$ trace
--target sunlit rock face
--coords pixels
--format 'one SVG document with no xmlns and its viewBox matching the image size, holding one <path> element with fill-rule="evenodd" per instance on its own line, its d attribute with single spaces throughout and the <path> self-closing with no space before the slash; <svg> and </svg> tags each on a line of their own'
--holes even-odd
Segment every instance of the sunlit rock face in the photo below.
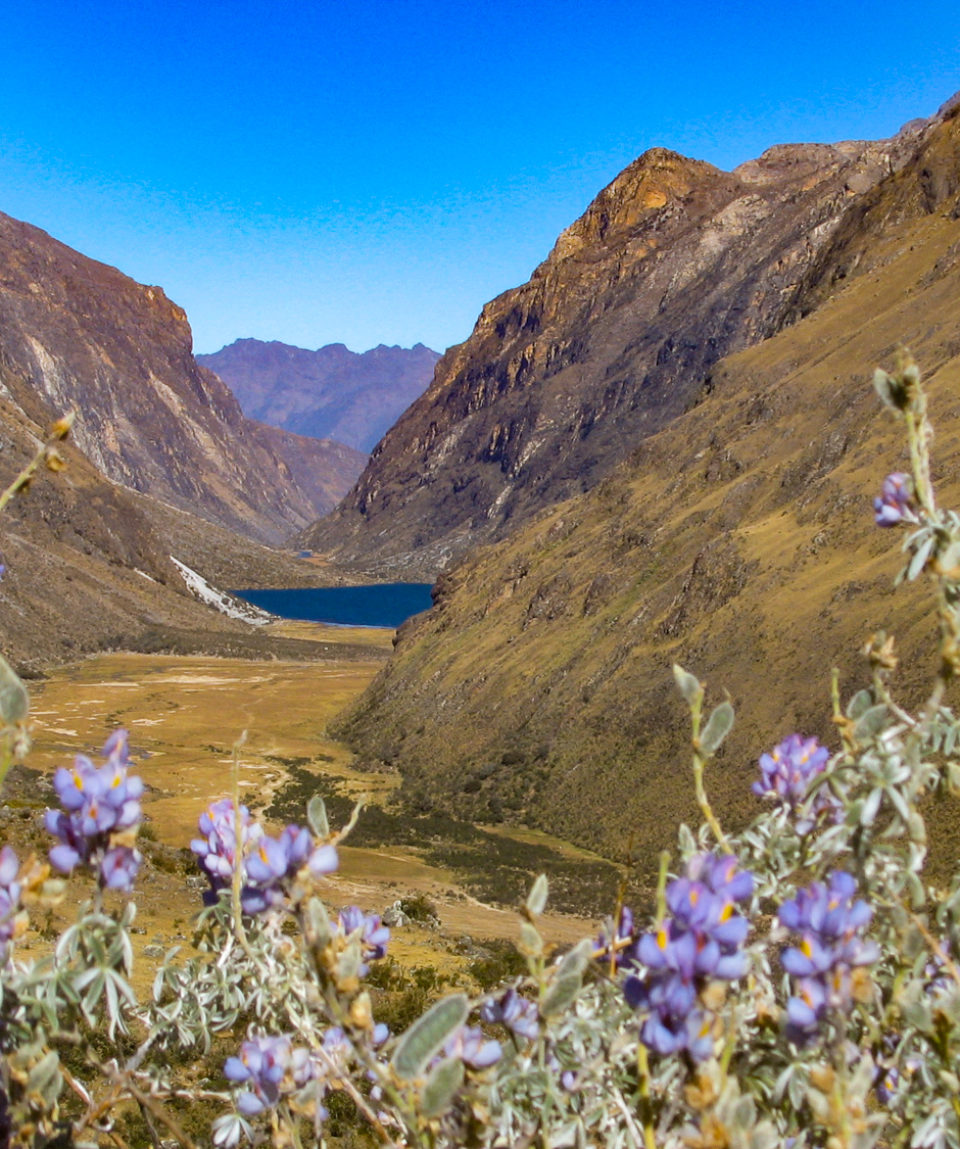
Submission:
<svg viewBox="0 0 960 1149">
<path fill-rule="evenodd" d="M 500 296 L 485 307 L 469 340 L 444 354 L 431 386 L 381 442 L 353 492 L 335 514 L 306 533 L 309 544 L 356 564 L 430 577 L 473 544 L 500 538 L 546 506 L 589 489 L 714 386 L 710 369 L 723 356 L 766 339 L 799 313 L 813 268 L 853 206 L 908 160 L 932 125 L 923 120 L 888 141 L 776 147 L 730 173 L 659 147 L 648 151 L 617 177 L 564 233 L 527 283 Z"/>
<path fill-rule="evenodd" d="M 213 373 L 197 364 L 192 353 L 192 336 L 185 314 L 160 288 L 140 285 L 111 267 L 86 258 L 34 227 L 0 214 L 0 353 L 12 376 L 7 395 L 30 416 L 40 419 L 73 407 L 78 411 L 74 442 L 104 475 L 134 490 L 141 491 L 263 541 L 278 542 L 334 505 L 360 472 L 363 455 L 338 443 L 320 443 L 245 420 L 231 392 Z"/>
</svg>

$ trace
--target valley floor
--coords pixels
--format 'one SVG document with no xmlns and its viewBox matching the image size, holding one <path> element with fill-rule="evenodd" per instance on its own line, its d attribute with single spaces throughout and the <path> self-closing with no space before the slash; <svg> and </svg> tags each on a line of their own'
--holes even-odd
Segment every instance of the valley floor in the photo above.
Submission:
<svg viewBox="0 0 960 1149">
<path fill-rule="evenodd" d="M 395 775 L 356 772 L 349 749 L 326 735 L 327 724 L 362 692 L 383 663 L 393 632 L 320 627 L 314 624 L 276 624 L 288 635 L 344 643 L 352 648 L 350 659 L 309 662 L 270 662 L 202 656 L 115 654 L 99 656 L 56 669 L 42 682 L 31 684 L 33 748 L 26 765 L 11 772 L 0 808 L 0 838 L 43 853 L 49 844 L 42 822 L 42 809 L 56 801 L 49 781 L 57 766 L 69 764 L 77 751 L 94 755 L 112 729 L 122 725 L 130 731 L 131 757 L 146 786 L 142 848 L 148 860 L 137 883 L 138 936 L 150 959 L 173 945 L 186 946 L 205 884 L 187 848 L 205 804 L 230 792 L 235 743 L 247 732 L 239 751 L 241 799 L 261 815 L 294 776 L 309 791 L 311 775 L 324 790 L 339 796 L 331 811 L 334 826 L 347 798 L 381 806 L 399 781 Z M 461 938 L 516 937 L 518 919 L 512 910 L 484 904 L 462 890 L 454 873 L 427 860 L 415 845 L 376 847 L 365 841 L 363 846 L 343 846 L 340 871 L 331 878 L 327 901 L 335 907 L 354 902 L 378 912 L 400 898 L 423 894 L 436 906 L 439 926 L 395 929 L 391 953 L 406 964 L 436 963 L 456 967 L 455 953 L 470 955 Z M 549 914 L 545 932 L 555 943 L 573 942 L 590 930 L 592 923 L 578 916 Z M 67 921 L 83 891 L 77 881 L 60 915 Z M 39 937 L 28 934 L 21 949 L 43 947 Z M 370 658 L 362 661 L 354 653 L 359 642 L 369 647 Z M 304 818 L 284 808 L 282 816 Z"/>
</svg>

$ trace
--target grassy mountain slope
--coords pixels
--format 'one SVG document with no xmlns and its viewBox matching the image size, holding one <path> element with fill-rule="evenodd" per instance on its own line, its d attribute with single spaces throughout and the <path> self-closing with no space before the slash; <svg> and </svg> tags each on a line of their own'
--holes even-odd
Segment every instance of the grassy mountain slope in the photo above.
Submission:
<svg viewBox="0 0 960 1149">
<path fill-rule="evenodd" d="M 854 205 L 890 172 L 908 161 L 936 123 L 912 125 L 890 141 L 778 146 L 729 173 L 658 147 L 649 151 L 623 171 L 564 233 L 528 282 L 486 305 L 469 340 L 444 355 L 430 387 L 383 439 L 353 490 L 333 514 L 303 534 L 308 545 L 362 568 L 432 575 L 472 545 L 501 539 L 546 507 L 596 486 L 643 438 L 660 430 L 690 406 L 717 360 L 772 335 L 801 305 L 796 295 L 811 267 Z"/>
<path fill-rule="evenodd" d="M 870 500 L 887 472 L 904 467 L 900 431 L 880 408 L 869 382 L 873 364 L 889 362 L 899 340 L 913 348 L 929 378 L 942 502 L 960 506 L 960 146 L 958 119 L 947 117 L 912 163 L 882 183 L 841 227 L 793 298 L 802 322 L 716 364 L 694 407 L 639 445 L 631 459 L 586 495 L 563 503 L 497 545 L 475 552 L 440 579 L 435 610 L 403 629 L 395 656 L 343 727 L 366 758 L 399 766 L 408 802 L 479 819 L 526 821 L 618 857 L 639 845 L 648 871 L 662 846 L 673 844 L 677 821 L 693 817 L 686 720 L 668 669 L 677 660 L 710 684 L 715 702 L 729 690 L 739 721 L 708 783 L 721 819 L 742 820 L 754 806 L 748 789 L 758 754 L 795 729 L 833 742 L 828 708 L 830 668 L 837 664 L 845 693 L 866 676 L 856 650 L 878 626 L 895 632 L 909 668 L 900 677 L 908 695 L 921 690 L 933 648 L 928 587 L 892 588 L 899 539 L 874 527 Z"/>
</svg>

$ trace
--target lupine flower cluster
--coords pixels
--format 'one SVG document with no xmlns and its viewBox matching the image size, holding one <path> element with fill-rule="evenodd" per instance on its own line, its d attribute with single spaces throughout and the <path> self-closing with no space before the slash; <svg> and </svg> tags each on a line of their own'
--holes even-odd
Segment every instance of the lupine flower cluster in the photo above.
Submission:
<svg viewBox="0 0 960 1149">
<path fill-rule="evenodd" d="M 238 1109 L 246 1116 L 254 1116 L 277 1105 L 282 1094 L 302 1087 L 315 1075 L 316 1066 L 307 1049 L 293 1046 L 287 1036 L 264 1036 L 253 1038 L 243 1043 L 239 1056 L 228 1058 L 224 1066 L 224 1074 L 229 1080 L 246 1085 L 247 1089 L 238 1094 L 236 1100 Z"/>
<path fill-rule="evenodd" d="M 365 914 L 358 906 L 347 906 L 339 912 L 337 932 L 342 939 L 347 940 L 355 935 L 359 936 L 363 958 L 357 974 L 363 978 L 369 971 L 368 961 L 384 958 L 390 935 L 390 929 L 382 924 L 380 916 L 375 914 Z"/>
<path fill-rule="evenodd" d="M 61 841 L 49 851 L 50 862 L 60 872 L 69 873 L 79 864 L 88 865 L 96 871 L 100 885 L 121 890 L 130 890 L 142 859 L 133 844 L 141 818 L 140 798 L 143 792 L 143 782 L 138 776 L 128 774 L 128 733 L 122 729 L 114 732 L 103 746 L 104 764 L 98 769 L 86 755 L 77 755 L 72 769 L 59 768 L 54 775 L 53 784 L 63 807 L 63 811 L 47 810 L 45 817 L 46 828 Z"/>
<path fill-rule="evenodd" d="M 874 499 L 875 522 L 882 527 L 891 527 L 906 523 L 915 524 L 919 522 L 916 512 L 916 505 L 913 499 L 911 479 L 907 474 L 897 472 L 887 476 L 882 486 L 881 495 Z"/>
<path fill-rule="evenodd" d="M 800 1044 L 812 1038 L 828 1016 L 847 1012 L 853 1000 L 856 970 L 877 961 L 879 953 L 876 943 L 861 937 L 860 933 L 870 922 L 873 912 L 864 900 L 856 898 L 857 884 L 851 875 L 842 871 L 832 871 L 826 884 L 815 882 L 782 905 L 779 911 L 779 924 L 801 935 L 800 945 L 788 947 L 782 955 L 783 968 L 795 978 L 795 996 L 790 997 L 787 1004 L 788 1034 Z"/>
<path fill-rule="evenodd" d="M 710 980 L 735 980 L 747 972 L 748 960 L 741 948 L 750 927 L 746 918 L 736 912 L 735 904 L 752 895 L 754 882 L 751 872 L 739 870 L 736 856 L 709 854 L 696 855 L 689 863 L 686 876 L 668 883 L 665 900 L 672 916 L 663 922 L 657 932 L 643 935 L 637 945 L 636 956 L 647 969 L 647 974 L 628 977 L 623 989 L 631 1006 L 648 1014 L 641 1030 L 641 1041 L 655 1052 L 666 1055 L 686 1050 L 695 1061 L 705 1060 L 713 1051 L 713 1016 L 703 1003 L 701 993 Z"/>
<path fill-rule="evenodd" d="M 488 1068 L 497 1062 L 502 1057 L 502 1048 L 497 1040 L 487 1040 L 479 1028 L 464 1025 L 454 1032 L 444 1045 L 442 1057 L 457 1058 L 470 1068 L 480 1070 Z M 442 1060 L 438 1055 L 437 1061 Z"/>
<path fill-rule="evenodd" d="M 4 846 L 0 853 L 0 965 L 6 960 L 9 944 L 19 931 L 22 918 L 20 903 L 21 887 L 18 878 L 20 868 L 19 859 L 11 846 Z"/>
<path fill-rule="evenodd" d="M 480 1015 L 485 1022 L 503 1024 L 514 1036 L 535 1042 L 540 1031 L 538 1008 L 535 1003 L 519 994 L 515 988 L 511 986 L 499 998 L 490 998 L 481 1006 Z"/>
<path fill-rule="evenodd" d="M 232 799 L 224 798 L 211 804 L 199 819 L 198 826 L 201 836 L 191 842 L 191 848 L 211 882 L 211 889 L 204 900 L 215 902 L 221 890 L 230 887 L 237 867 L 241 869 L 241 906 L 246 914 L 259 914 L 282 902 L 292 880 L 305 868 L 315 877 L 337 870 L 338 858 L 335 846 L 328 843 L 316 844 L 308 829 L 292 825 L 287 826 L 277 838 L 266 835 L 259 824 L 253 821 L 246 806 L 241 806 L 238 813 Z M 237 837 L 238 825 L 240 841 L 238 850 Z"/>
<path fill-rule="evenodd" d="M 829 750 L 819 745 L 817 738 L 806 738 L 794 732 L 770 752 L 762 755 L 759 761 L 761 779 L 752 785 L 753 792 L 762 797 L 774 799 L 791 811 L 796 811 L 803 803 L 816 777 L 824 772 L 829 758 Z M 799 834 L 805 834 L 813 827 L 819 814 L 831 810 L 835 818 L 842 817 L 842 805 L 827 787 L 821 787 L 805 816 L 796 821 L 795 828 Z"/>
</svg>

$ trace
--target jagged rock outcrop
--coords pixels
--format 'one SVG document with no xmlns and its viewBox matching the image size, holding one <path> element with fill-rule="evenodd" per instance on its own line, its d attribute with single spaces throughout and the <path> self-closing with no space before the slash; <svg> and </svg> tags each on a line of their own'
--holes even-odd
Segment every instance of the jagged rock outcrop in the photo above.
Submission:
<svg viewBox="0 0 960 1149">
<path fill-rule="evenodd" d="M 730 173 L 661 148 L 649 150 L 604 189 L 579 220 L 566 230 L 528 282 L 486 305 L 469 340 L 444 354 L 429 389 L 384 437 L 355 488 L 336 512 L 303 535 L 308 544 L 358 566 L 430 577 L 473 544 L 501 538 L 549 504 L 592 488 L 647 437 L 668 425 L 712 385 L 712 367 L 722 356 L 765 340 L 814 301 L 808 284 L 826 248 L 858 202 L 913 155 L 932 124 L 919 121 L 888 141 L 776 147 Z"/>
<path fill-rule="evenodd" d="M 158 288 L 137 284 L 117 270 L 83 256 L 34 227 L 0 214 L 0 361 L 9 371 L 1 395 L 39 424 L 73 406 L 79 413 L 75 444 L 103 474 L 117 482 L 265 542 L 278 543 L 334 505 L 360 472 L 364 456 L 341 444 L 304 439 L 248 421 L 225 383 L 193 360 L 191 332 L 184 312 Z"/>
<path fill-rule="evenodd" d="M 887 472 L 906 469 L 903 429 L 880 405 L 869 381 L 875 364 L 890 365 L 898 343 L 910 346 L 925 371 L 935 429 L 935 477 L 942 505 L 960 507 L 960 117 L 949 109 L 911 141 L 911 155 L 878 183 L 848 197 L 850 205 L 810 260 L 805 255 L 785 282 L 786 310 L 780 332 L 712 365 L 710 386 L 589 492 L 549 509 L 493 546 L 479 549 L 451 566 L 437 583 L 435 609 L 400 629 L 395 656 L 342 728 L 367 761 L 398 767 L 412 808 L 441 807 L 462 817 L 527 823 L 627 860 L 651 878 L 661 848 L 674 848 L 677 822 L 697 820 L 690 772 L 689 725 L 669 668 L 677 660 L 709 684 L 714 703 L 730 692 L 738 722 L 706 782 L 723 824 L 742 824 L 757 808 L 749 789 L 758 756 L 792 731 L 815 734 L 836 748 L 830 705 L 830 668 L 838 665 L 845 697 L 870 678 L 859 648 L 880 627 L 896 635 L 901 662 L 894 688 L 909 699 L 918 700 L 936 666 L 936 603 L 927 581 L 892 588 L 901 559 L 899 533 L 876 528 L 870 503 Z M 956 842 L 955 809 L 944 802 L 931 810 L 940 840 Z M 802 188 L 812 157 L 793 153 L 806 175 L 791 195 L 814 210 Z M 592 300 L 602 324 L 606 295 Z M 833 175 L 818 184 L 833 196 Z"/>
<path fill-rule="evenodd" d="M 439 354 L 419 343 L 410 349 L 381 345 L 358 355 L 342 344 L 331 344 L 312 351 L 279 342 L 240 339 L 212 354 L 197 356 L 198 362 L 217 373 L 231 388 L 248 417 L 303 435 L 333 439 L 363 452 L 369 453 L 387 430 L 430 383 Z"/>
</svg>

